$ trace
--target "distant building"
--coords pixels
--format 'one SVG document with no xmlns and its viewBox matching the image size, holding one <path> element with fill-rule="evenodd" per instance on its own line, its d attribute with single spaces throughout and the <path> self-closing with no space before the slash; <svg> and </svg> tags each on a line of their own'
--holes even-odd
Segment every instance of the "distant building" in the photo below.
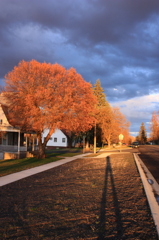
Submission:
<svg viewBox="0 0 159 240">
<path fill-rule="evenodd" d="M 56 147 L 67 147 L 68 145 L 68 141 L 67 137 L 60 129 L 56 129 L 54 133 L 52 135 L 50 139 L 47 143 L 47 147 L 49 148 Z M 49 130 L 46 129 L 43 134 L 42 141 L 44 141 L 44 139 L 47 135 L 49 131 Z"/>
</svg>

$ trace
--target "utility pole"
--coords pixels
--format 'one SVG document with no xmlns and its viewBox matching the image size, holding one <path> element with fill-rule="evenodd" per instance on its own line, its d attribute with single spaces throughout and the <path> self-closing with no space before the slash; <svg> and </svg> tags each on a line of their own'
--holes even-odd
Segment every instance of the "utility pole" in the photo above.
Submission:
<svg viewBox="0 0 159 240">
<path fill-rule="evenodd" d="M 83 134 L 83 153 L 85 153 L 85 136 Z"/>
<path fill-rule="evenodd" d="M 96 152 L 96 123 L 95 121 L 94 132 L 94 155 Z"/>
<path fill-rule="evenodd" d="M 20 131 L 19 129 L 18 136 L 18 160 L 20 157 Z"/>
</svg>

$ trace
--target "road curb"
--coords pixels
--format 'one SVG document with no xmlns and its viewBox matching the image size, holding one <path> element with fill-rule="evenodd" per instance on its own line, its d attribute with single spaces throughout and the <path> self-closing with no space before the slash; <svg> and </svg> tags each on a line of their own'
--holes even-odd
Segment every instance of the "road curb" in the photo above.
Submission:
<svg viewBox="0 0 159 240">
<path fill-rule="evenodd" d="M 139 154 L 133 153 L 136 164 L 142 181 L 146 195 L 150 208 L 151 212 L 156 228 L 158 236 L 159 238 L 159 185 L 154 178 L 142 161 L 138 155 Z"/>
</svg>

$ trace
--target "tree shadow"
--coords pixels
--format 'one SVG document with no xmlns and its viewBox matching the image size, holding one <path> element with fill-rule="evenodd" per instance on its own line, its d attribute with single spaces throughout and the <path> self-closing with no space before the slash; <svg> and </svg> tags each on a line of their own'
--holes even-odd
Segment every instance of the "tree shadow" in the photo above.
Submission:
<svg viewBox="0 0 159 240">
<path fill-rule="evenodd" d="M 116 220 L 114 224 L 115 225 L 114 228 L 113 226 L 116 239 L 120 239 L 121 238 L 123 234 L 123 230 L 121 214 L 119 206 L 118 198 L 115 186 L 114 178 L 112 169 L 110 157 L 108 156 L 106 159 L 106 168 L 105 173 L 104 186 L 102 195 L 100 213 L 99 222 L 98 239 L 106 239 L 107 232 L 106 231 L 106 224 L 108 216 L 107 217 L 107 212 L 106 207 L 107 209 L 108 205 L 107 203 L 109 198 L 108 189 L 108 182 L 110 182 L 109 184 L 111 187 L 112 194 L 113 196 L 113 203 L 114 210 L 112 210 L 115 216 Z"/>
</svg>

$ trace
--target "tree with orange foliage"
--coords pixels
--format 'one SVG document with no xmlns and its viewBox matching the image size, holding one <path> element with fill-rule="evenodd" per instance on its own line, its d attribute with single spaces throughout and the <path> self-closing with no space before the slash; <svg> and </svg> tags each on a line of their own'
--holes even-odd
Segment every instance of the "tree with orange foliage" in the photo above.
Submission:
<svg viewBox="0 0 159 240">
<path fill-rule="evenodd" d="M 9 106 L 13 121 L 22 129 L 34 131 L 37 134 L 38 140 L 39 153 L 38 158 L 45 158 L 45 148 L 48 141 L 56 128 L 68 130 L 75 132 L 83 132 L 91 128 L 94 123 L 93 111 L 96 99 L 93 93 L 91 84 L 86 82 L 76 71 L 73 67 L 68 70 L 58 64 L 40 63 L 34 60 L 30 61 L 31 62 L 22 61 L 10 72 L 5 76 L 6 87 L 5 85 L 6 94 L 10 100 L 11 104 Z M 42 143 L 42 134 L 45 129 L 49 129 L 48 134 Z"/>
<path fill-rule="evenodd" d="M 150 135 L 151 141 L 153 141 L 157 143 L 159 142 L 159 110 L 158 112 L 154 111 L 152 115 L 150 128 L 151 132 Z"/>
<path fill-rule="evenodd" d="M 116 139 L 116 142 L 120 141 L 119 140 L 118 136 L 120 135 L 118 134 L 122 134 L 124 137 L 123 141 L 126 143 L 127 143 L 130 141 L 128 140 L 130 136 L 129 133 L 130 122 L 126 119 L 125 115 L 121 113 L 120 108 L 116 107 L 114 107 L 113 110 L 114 119 L 116 124 L 115 123 L 115 127 L 114 131 L 115 135 L 114 140 Z"/>
<path fill-rule="evenodd" d="M 108 144 L 108 147 L 110 147 L 112 135 L 113 131 L 114 121 L 111 107 L 107 108 L 109 107 L 105 107 L 101 108 L 99 113 L 98 116 L 98 122 L 100 129 L 101 127 L 102 138 L 103 142 Z"/>
<path fill-rule="evenodd" d="M 109 107 L 111 108 L 102 108 L 100 112 L 100 123 L 99 123 L 102 130 L 102 134 L 103 140 L 107 142 L 108 143 L 108 147 L 110 147 L 111 143 L 114 142 L 118 142 L 119 140 L 118 136 L 120 135 L 118 134 L 123 134 L 125 137 L 126 133 L 129 135 L 129 127 L 130 123 L 126 120 L 125 116 L 121 113 L 119 108 L 113 108 Z"/>
<path fill-rule="evenodd" d="M 111 143 L 114 142 L 118 142 L 119 140 L 118 136 L 122 133 L 124 136 L 127 143 L 129 142 L 128 138 L 129 134 L 129 127 L 130 123 L 126 120 L 125 116 L 121 113 L 119 108 L 112 108 L 109 103 L 106 99 L 106 96 L 102 87 L 101 86 L 100 80 L 98 79 L 94 85 L 93 92 L 94 90 L 94 94 L 97 98 L 96 110 L 95 114 L 97 126 L 97 130 L 102 136 L 102 140 L 104 143 L 108 143 L 108 147 L 110 147 Z"/>
</svg>

